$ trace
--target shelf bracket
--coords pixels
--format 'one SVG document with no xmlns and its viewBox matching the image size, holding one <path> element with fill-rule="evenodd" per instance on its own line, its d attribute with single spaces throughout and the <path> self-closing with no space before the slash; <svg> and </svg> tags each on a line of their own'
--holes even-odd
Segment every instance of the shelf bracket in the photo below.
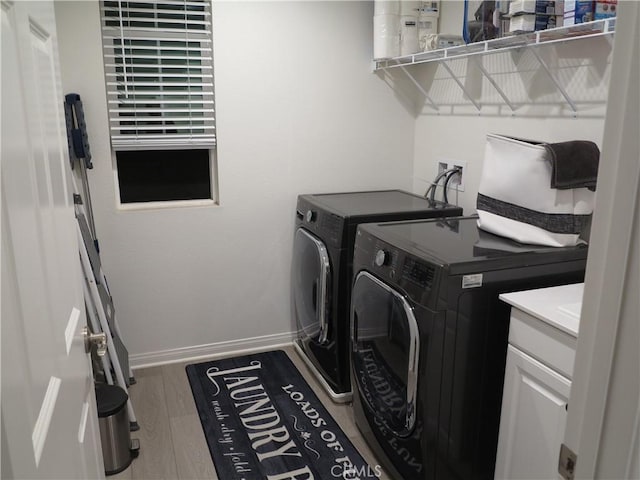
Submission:
<svg viewBox="0 0 640 480">
<path fill-rule="evenodd" d="M 485 77 L 492 85 L 503 100 L 508 106 L 512 112 L 516 112 L 514 107 L 513 104 L 506 95 L 489 73 L 484 67 L 482 63 L 482 58 L 472 57 L 474 60 L 476 65 Z"/>
<path fill-rule="evenodd" d="M 577 113 L 577 108 L 575 103 L 555 77 L 550 70 L 546 62 L 542 59 L 534 47 L 531 51 L 545 71 L 549 77 L 555 85 L 558 90 L 572 109 L 574 113 Z"/>
<path fill-rule="evenodd" d="M 404 66 L 400 66 L 401 69 L 426 98 L 430 105 L 435 111 L 440 112 L 438 107 L 433 100 L 428 94 L 426 90 L 422 86 Z"/>
<path fill-rule="evenodd" d="M 473 99 L 467 90 L 464 85 L 447 64 L 446 61 L 440 62 L 440 63 L 448 72 L 452 78 L 458 85 L 462 90 L 467 97 L 479 112 L 481 111 L 481 107 L 478 102 Z"/>
</svg>

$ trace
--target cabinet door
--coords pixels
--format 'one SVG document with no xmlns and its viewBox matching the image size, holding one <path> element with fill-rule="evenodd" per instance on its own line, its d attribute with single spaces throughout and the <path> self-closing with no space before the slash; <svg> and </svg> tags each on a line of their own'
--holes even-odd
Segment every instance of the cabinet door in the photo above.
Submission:
<svg viewBox="0 0 640 480">
<path fill-rule="evenodd" d="M 559 452 L 564 433 L 566 418 L 566 410 L 571 384 L 570 380 L 552 370 L 509 344 L 508 348 L 500 428 L 495 475 L 495 479 L 559 479 L 557 469 Z"/>
</svg>

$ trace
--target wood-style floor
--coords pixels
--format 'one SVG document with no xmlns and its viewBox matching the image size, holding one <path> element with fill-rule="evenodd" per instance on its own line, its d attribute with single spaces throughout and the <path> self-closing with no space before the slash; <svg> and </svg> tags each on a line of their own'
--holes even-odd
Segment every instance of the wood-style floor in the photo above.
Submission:
<svg viewBox="0 0 640 480">
<path fill-rule="evenodd" d="M 114 479 L 148 480 L 163 479 L 218 479 L 212 461 L 200 422 L 185 370 L 186 364 L 198 362 L 187 362 L 135 370 L 136 383 L 129 390 L 140 428 L 138 432 L 132 432 L 132 438 L 138 438 L 141 446 L 139 457 L 133 461 L 131 466 L 119 474 L 107 478 Z M 373 467 L 379 463 L 359 433 L 354 423 L 350 405 L 339 405 L 332 402 L 330 398 L 321 388 L 309 370 L 292 347 L 288 346 L 281 348 L 287 353 L 323 404 L 368 463 Z M 380 479 L 389 479 L 383 472 Z M 328 479 L 334 478 L 328 475 Z"/>
</svg>

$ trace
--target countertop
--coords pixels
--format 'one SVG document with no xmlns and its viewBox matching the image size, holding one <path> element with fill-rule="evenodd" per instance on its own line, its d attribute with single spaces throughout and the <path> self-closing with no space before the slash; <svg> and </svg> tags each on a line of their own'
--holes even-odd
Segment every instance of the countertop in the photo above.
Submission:
<svg viewBox="0 0 640 480">
<path fill-rule="evenodd" d="M 544 288 L 498 295 L 500 299 L 516 308 L 525 312 L 561 330 L 574 337 L 578 337 L 584 283 Z"/>
</svg>

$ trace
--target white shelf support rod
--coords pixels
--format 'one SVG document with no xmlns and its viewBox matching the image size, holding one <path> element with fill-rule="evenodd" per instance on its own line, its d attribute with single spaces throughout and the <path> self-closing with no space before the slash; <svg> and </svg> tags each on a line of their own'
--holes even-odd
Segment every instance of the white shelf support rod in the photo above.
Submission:
<svg viewBox="0 0 640 480">
<path fill-rule="evenodd" d="M 484 67 L 482 63 L 482 58 L 473 57 L 473 59 L 478 68 L 491 84 L 504 101 L 508 106 L 512 112 L 515 112 L 515 109 L 512 103 L 497 83 L 487 71 Z"/>
<path fill-rule="evenodd" d="M 418 82 L 404 66 L 401 67 L 401 69 L 408 77 L 426 98 L 430 105 L 435 111 L 439 111 L 438 107 L 433 100 L 429 95 L 422 85 Z"/>
<path fill-rule="evenodd" d="M 469 100 L 475 107 L 480 113 L 481 107 L 478 102 L 473 99 L 467 90 L 464 85 L 451 69 L 447 63 L 448 62 L 441 62 L 440 64 L 446 69 L 452 78 L 458 85 L 462 90 Z"/>
<path fill-rule="evenodd" d="M 574 113 L 577 113 L 577 108 L 575 103 L 568 94 L 552 73 L 549 68 L 545 61 L 541 58 L 536 49 L 537 48 L 532 48 L 531 50 L 533 54 L 537 59 L 540 64 L 544 69 L 549 77 L 555 85 L 558 90 L 572 109 Z"/>
</svg>

